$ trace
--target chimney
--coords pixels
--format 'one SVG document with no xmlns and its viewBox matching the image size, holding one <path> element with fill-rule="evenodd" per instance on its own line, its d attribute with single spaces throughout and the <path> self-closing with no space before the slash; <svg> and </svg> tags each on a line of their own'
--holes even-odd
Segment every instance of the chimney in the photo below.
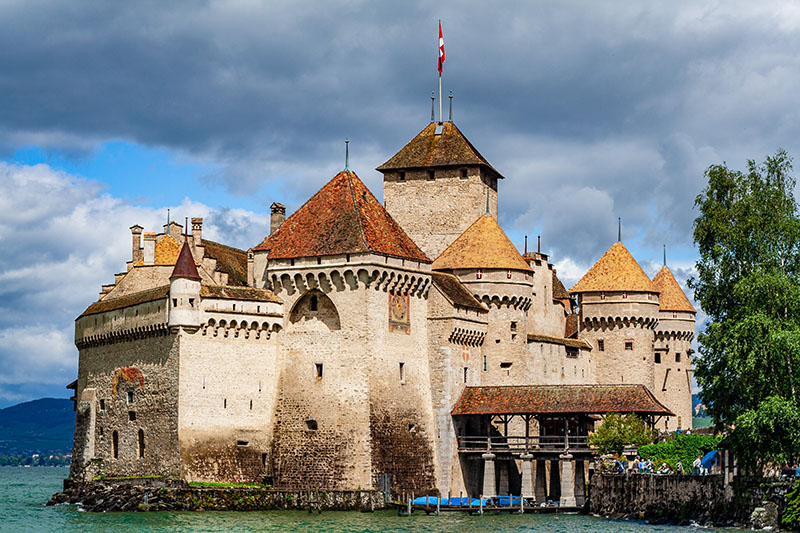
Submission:
<svg viewBox="0 0 800 533">
<path fill-rule="evenodd" d="M 193 255 L 195 256 L 195 260 L 199 262 L 203 258 L 200 252 L 202 248 L 202 232 L 203 218 L 191 218 L 192 237 L 192 241 Z"/>
<path fill-rule="evenodd" d="M 135 225 L 130 228 L 132 235 L 132 265 L 135 265 L 143 256 L 141 248 L 141 236 L 143 229 L 140 225 Z"/>
<path fill-rule="evenodd" d="M 275 201 L 270 207 L 271 211 L 270 228 L 270 235 L 272 235 L 280 229 L 285 220 L 285 214 L 286 210 L 284 205 Z"/>
<path fill-rule="evenodd" d="M 152 232 L 145 232 L 143 235 L 144 239 L 143 258 L 143 263 L 146 265 L 153 265 L 155 260 L 155 254 L 156 234 Z"/>
</svg>

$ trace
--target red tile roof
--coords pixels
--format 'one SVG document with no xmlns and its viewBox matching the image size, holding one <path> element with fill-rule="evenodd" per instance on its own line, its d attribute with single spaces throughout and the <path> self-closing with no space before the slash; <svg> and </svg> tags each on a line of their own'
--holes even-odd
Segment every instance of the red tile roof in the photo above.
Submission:
<svg viewBox="0 0 800 533">
<path fill-rule="evenodd" d="M 376 169 L 380 171 L 417 168 L 474 165 L 479 165 L 487 168 L 494 172 L 499 178 L 503 178 L 488 162 L 452 122 L 443 122 L 441 135 L 434 134 L 438 123 L 430 123 L 416 136 L 391 158 Z"/>
<path fill-rule="evenodd" d="M 450 415 L 462 415 L 511 414 L 601 414 L 611 412 L 632 413 L 662 416 L 675 416 L 670 410 L 658 401 L 644 385 L 540 385 L 536 386 L 502 386 L 466 387 Z"/>
<path fill-rule="evenodd" d="M 182 278 L 184 279 L 201 280 L 190 248 L 188 242 L 187 238 L 184 242 L 172 273 L 170 279 Z"/>
<path fill-rule="evenodd" d="M 163 286 L 145 290 L 112 299 L 104 299 L 93 303 L 79 316 L 85 316 L 123 308 L 161 299 L 166 299 L 169 293 L 170 285 L 163 285 Z"/>
<path fill-rule="evenodd" d="M 576 338 L 578 330 L 578 316 L 576 313 L 572 313 L 567 315 L 565 325 L 565 332 L 564 336 L 567 338 Z"/>
<path fill-rule="evenodd" d="M 568 347 L 586 350 L 592 350 L 592 346 L 588 341 L 581 339 L 573 338 L 559 337 L 548 335 L 532 333 L 528 333 L 527 338 L 528 342 L 537 342 L 562 345 Z"/>
<path fill-rule="evenodd" d="M 334 255 L 369 252 L 425 262 L 431 262 L 352 171 L 343 171 L 338 174 L 285 221 L 277 232 L 267 238 L 253 250 L 270 250 L 269 257 L 277 259 Z"/>
</svg>

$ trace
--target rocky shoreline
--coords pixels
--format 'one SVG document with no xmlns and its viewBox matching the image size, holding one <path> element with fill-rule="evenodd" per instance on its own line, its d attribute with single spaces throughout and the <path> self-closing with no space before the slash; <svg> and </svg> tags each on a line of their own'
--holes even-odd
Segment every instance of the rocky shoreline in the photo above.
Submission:
<svg viewBox="0 0 800 533">
<path fill-rule="evenodd" d="M 365 512 L 386 508 L 383 493 L 369 490 L 337 491 L 321 491 L 315 490 L 293 491 L 277 490 L 265 487 L 192 487 L 184 481 L 154 478 L 129 480 L 104 480 L 82 483 L 66 483 L 65 490 L 52 496 L 47 505 L 78 504 L 88 512 L 204 511 L 307 510 L 311 511 L 334 510 L 357 510 Z"/>
</svg>

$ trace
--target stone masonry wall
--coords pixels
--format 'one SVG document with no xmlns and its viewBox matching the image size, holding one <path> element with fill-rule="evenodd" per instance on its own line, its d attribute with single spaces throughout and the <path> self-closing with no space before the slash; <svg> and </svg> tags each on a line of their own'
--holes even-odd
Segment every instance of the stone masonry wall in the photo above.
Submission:
<svg viewBox="0 0 800 533">
<path fill-rule="evenodd" d="M 164 333 L 159 335 L 128 341 L 85 347 L 80 350 L 77 393 L 81 399 L 77 415 L 78 427 L 76 435 L 71 477 L 78 479 L 94 475 L 124 476 L 129 475 L 168 475 L 177 477 L 180 473 L 180 457 L 178 451 L 178 337 Z M 138 380 L 131 382 L 118 377 L 115 394 L 113 387 L 115 373 L 122 367 L 134 367 L 142 374 L 143 385 Z M 84 466 L 94 459 L 98 460 L 95 465 L 83 470 Z M 114 437 L 116 433 L 117 454 L 114 456 Z M 143 432 L 143 451 L 139 435 L 139 429 Z"/>
<path fill-rule="evenodd" d="M 477 166 L 467 167 L 467 178 L 461 178 L 461 168 L 435 168 L 435 180 L 429 180 L 428 169 L 408 170 L 404 172 L 405 179 L 401 181 L 399 172 L 387 172 L 384 177 L 383 203 L 386 209 L 430 259 L 434 259 L 486 211 L 487 191 L 489 195 L 489 211 L 496 219 L 498 211 L 496 179 L 494 184 L 486 171 Z"/>
<path fill-rule="evenodd" d="M 658 429 L 673 431 L 692 427 L 691 375 L 692 371 L 690 353 L 695 324 L 694 315 L 690 313 L 672 313 L 674 312 L 659 312 L 659 323 L 656 329 L 654 363 L 654 387 L 652 391 L 656 397 L 660 401 L 677 415 L 673 417 L 666 417 Z M 655 360 L 655 354 L 659 355 L 659 360 Z"/>
<path fill-rule="evenodd" d="M 253 332 L 246 336 L 244 332 L 227 332 L 201 329 L 193 333 L 181 332 L 180 385 L 180 444 L 182 459 L 182 477 L 189 481 L 221 481 L 262 480 L 265 475 L 271 446 L 277 383 L 277 346 L 279 333 L 257 335 Z"/>
</svg>

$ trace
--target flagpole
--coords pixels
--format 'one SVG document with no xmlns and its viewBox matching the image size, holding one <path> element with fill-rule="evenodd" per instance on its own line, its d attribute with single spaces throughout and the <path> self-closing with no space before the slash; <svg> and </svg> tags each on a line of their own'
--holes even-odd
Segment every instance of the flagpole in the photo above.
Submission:
<svg viewBox="0 0 800 533">
<path fill-rule="evenodd" d="M 439 74 L 439 123 L 442 124 L 442 69 L 440 65 Z M 439 18 L 439 24 L 440 36 L 441 34 L 441 21 Z M 441 36 L 440 38 L 439 46 L 441 46 Z M 439 52 L 441 56 L 441 49 Z M 440 60 L 441 62 L 441 57 Z"/>
</svg>

